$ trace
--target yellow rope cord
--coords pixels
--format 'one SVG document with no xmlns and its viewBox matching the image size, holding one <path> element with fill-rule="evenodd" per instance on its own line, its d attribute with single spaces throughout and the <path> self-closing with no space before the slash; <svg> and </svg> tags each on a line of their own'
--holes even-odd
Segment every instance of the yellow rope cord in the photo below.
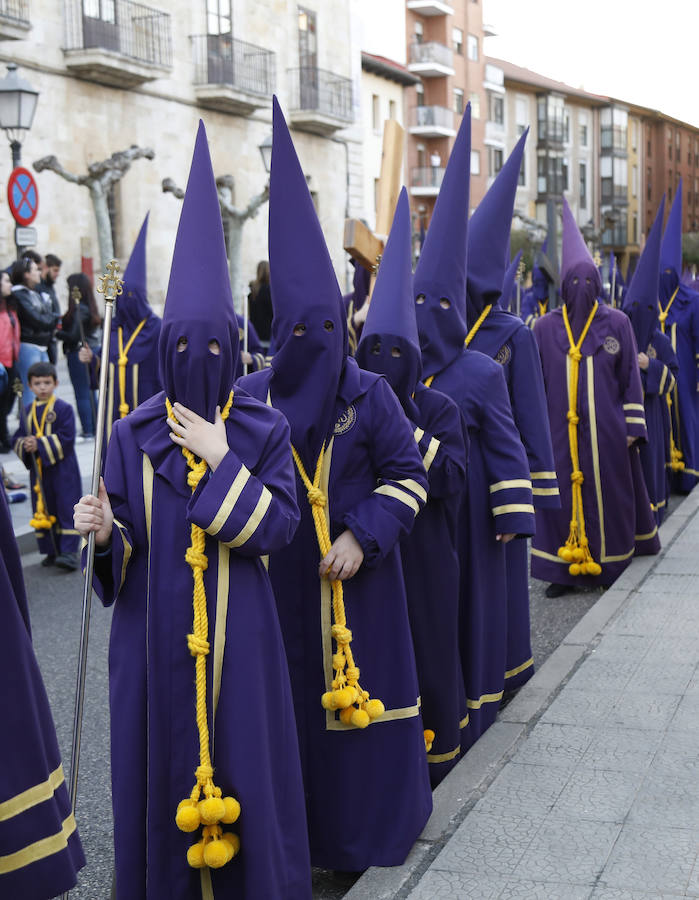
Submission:
<svg viewBox="0 0 699 900">
<path fill-rule="evenodd" d="M 673 401 L 672 392 L 668 391 L 666 395 L 666 399 L 669 415 L 670 460 L 670 466 L 673 471 L 680 471 L 685 468 L 685 464 L 683 460 L 683 455 L 676 443 L 674 435 L 673 416 Z M 659 299 L 658 301 L 660 326 L 663 334 L 666 334 L 666 321 L 668 317 L 670 309 L 679 291 L 679 284 L 671 296 L 671 298 L 664 310 Z"/>
<path fill-rule="evenodd" d="M 199 738 L 199 764 L 195 771 L 196 781 L 189 797 L 179 803 L 175 819 L 178 828 L 185 832 L 194 832 L 202 825 L 202 838 L 188 849 L 187 858 L 190 865 L 195 868 L 209 867 L 220 868 L 237 854 L 240 843 L 238 836 L 232 833 L 223 833 L 221 824 L 233 824 L 240 816 L 240 804 L 234 797 L 222 797 L 222 790 L 213 783 L 214 768 L 211 761 L 206 692 L 206 658 L 210 649 L 208 638 L 208 617 L 203 573 L 208 568 L 208 559 L 205 553 L 205 532 L 198 526 L 191 523 L 191 543 L 185 554 L 185 559 L 192 569 L 193 581 L 193 632 L 187 635 L 187 645 L 190 653 L 195 659 L 196 721 Z M 181 447 L 189 470 L 186 480 L 193 493 L 207 470 L 206 459 L 197 460 L 191 450 Z M 233 404 L 233 390 L 221 414 L 223 421 L 227 419 Z M 170 400 L 166 398 L 167 417 L 177 422 Z M 203 791 L 204 799 L 199 799 Z"/>
<path fill-rule="evenodd" d="M 435 377 L 434 373 L 433 375 L 432 375 L 425 379 L 424 384 L 427 388 L 431 387 L 433 381 Z"/>
<path fill-rule="evenodd" d="M 598 308 L 596 300 L 578 340 L 574 341 L 565 303 L 562 307 L 563 319 L 569 343 L 570 371 L 570 379 L 568 387 L 569 401 L 569 409 L 567 415 L 570 454 L 572 463 L 571 480 L 572 509 L 569 535 L 565 544 L 558 549 L 558 556 L 569 564 L 570 575 L 577 576 L 582 574 L 601 575 L 601 566 L 592 559 L 586 534 L 582 495 L 583 474 L 580 469 L 578 439 L 578 403 L 579 367 L 582 357 L 581 348 Z"/>
<path fill-rule="evenodd" d="M 332 690 L 324 693 L 321 698 L 321 704 L 325 710 L 340 710 L 340 719 L 344 724 L 363 729 L 385 712 L 384 704 L 379 699 L 370 699 L 369 692 L 362 689 L 359 683 L 360 670 L 356 665 L 351 651 L 352 632 L 347 628 L 342 580 L 336 579 L 331 582 L 333 619 L 331 633 L 336 643 L 336 651 L 333 657 L 334 678 L 332 682 Z M 320 487 L 320 482 L 325 454 L 324 443 L 317 461 L 313 482 L 308 476 L 298 453 L 292 445 L 292 454 L 300 476 L 307 491 L 307 496 L 312 512 L 321 558 L 326 556 L 332 545 L 325 513 L 327 499 Z"/>
<path fill-rule="evenodd" d="M 547 312 L 547 305 L 548 301 L 540 302 L 542 301 L 537 301 L 538 306 L 540 315 L 540 317 L 543 317 Z"/>
<path fill-rule="evenodd" d="M 126 401 L 126 368 L 128 360 L 128 353 L 133 343 L 145 324 L 147 319 L 143 319 L 134 330 L 125 347 L 123 344 L 123 331 L 120 325 L 118 329 L 118 344 L 119 348 L 118 367 L 118 377 L 120 401 L 119 408 L 120 418 L 125 418 L 130 410 L 129 404 Z"/>
<path fill-rule="evenodd" d="M 486 319 L 492 308 L 492 304 L 488 304 L 483 310 L 475 323 L 468 333 L 465 339 L 465 346 L 468 347 L 472 341 L 482 324 Z"/>
<path fill-rule="evenodd" d="M 37 531 L 48 531 L 56 521 L 56 515 L 49 515 L 44 503 L 44 498 L 42 486 L 43 467 L 40 455 L 36 454 L 36 466 L 37 478 L 33 488 L 36 495 L 35 510 L 29 525 Z M 43 436 L 49 410 L 53 409 L 56 397 L 52 395 L 45 405 L 40 423 L 37 417 L 37 399 L 33 401 L 30 414 L 34 429 L 34 435 L 38 440 Z"/>
</svg>

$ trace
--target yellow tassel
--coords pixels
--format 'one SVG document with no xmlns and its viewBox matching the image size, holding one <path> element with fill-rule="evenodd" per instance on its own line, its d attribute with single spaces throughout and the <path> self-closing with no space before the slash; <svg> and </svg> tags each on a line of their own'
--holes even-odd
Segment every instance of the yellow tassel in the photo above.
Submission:
<svg viewBox="0 0 699 900">
<path fill-rule="evenodd" d="M 118 344 L 119 348 L 118 367 L 118 375 L 119 395 L 120 399 L 119 408 L 120 418 L 124 418 L 128 413 L 130 408 L 126 400 L 126 368 L 128 361 L 128 353 L 132 345 L 146 322 L 144 318 L 134 330 L 125 348 L 123 344 L 123 331 L 121 325 L 118 329 Z"/>
<path fill-rule="evenodd" d="M 424 740 L 425 744 L 425 749 L 427 753 L 432 749 L 433 743 L 435 739 L 435 732 L 430 729 L 425 729 L 423 733 Z"/>
<path fill-rule="evenodd" d="M 204 855 L 204 844 L 203 840 L 201 840 L 188 848 L 187 855 L 187 863 L 193 868 L 202 868 L 205 866 Z"/>
<path fill-rule="evenodd" d="M 57 520 L 55 515 L 49 515 L 45 507 L 42 487 L 43 467 L 41 458 L 37 454 L 36 461 L 37 480 L 32 488 L 36 496 L 34 513 L 29 524 L 35 531 L 43 533 L 50 530 Z M 37 417 L 37 400 L 33 401 L 30 414 L 34 428 L 33 435 L 39 439 L 44 436 L 44 431 L 49 411 L 53 409 L 55 402 L 55 396 L 52 396 L 45 404 L 40 423 Z"/>
<path fill-rule="evenodd" d="M 227 796 L 223 798 L 224 808 L 225 808 L 224 813 L 220 820 L 224 824 L 234 824 L 238 819 L 241 812 L 241 807 L 239 801 L 232 797 Z"/>
</svg>

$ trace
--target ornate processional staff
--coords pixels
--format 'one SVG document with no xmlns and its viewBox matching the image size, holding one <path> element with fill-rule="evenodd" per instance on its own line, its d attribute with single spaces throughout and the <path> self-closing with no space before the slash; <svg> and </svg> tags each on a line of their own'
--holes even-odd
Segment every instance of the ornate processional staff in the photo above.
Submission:
<svg viewBox="0 0 699 900">
<path fill-rule="evenodd" d="M 71 766 L 69 792 L 72 811 L 75 813 L 77 793 L 81 735 L 83 714 L 89 627 L 95 547 L 95 532 L 90 532 L 88 537 L 82 612 L 81 629 L 71 756 Z M 123 281 L 119 276 L 120 266 L 113 260 L 107 265 L 105 275 L 101 276 L 97 290 L 104 295 L 105 301 L 101 358 L 103 362 L 108 360 L 112 317 L 114 302 L 123 290 Z M 99 497 L 99 491 L 103 444 L 104 440 L 108 366 L 104 363 L 100 368 L 99 391 L 91 487 L 92 496 Z M 64 892 L 62 900 L 67 900 L 69 892 Z"/>
</svg>

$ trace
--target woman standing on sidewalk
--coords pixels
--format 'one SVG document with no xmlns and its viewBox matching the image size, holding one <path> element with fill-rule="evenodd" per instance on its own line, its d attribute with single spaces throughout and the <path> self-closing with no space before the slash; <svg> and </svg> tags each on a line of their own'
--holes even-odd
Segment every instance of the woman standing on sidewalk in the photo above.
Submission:
<svg viewBox="0 0 699 900">
<path fill-rule="evenodd" d="M 74 390 L 77 408 L 82 427 L 83 437 L 94 437 L 95 431 L 94 414 L 95 404 L 91 400 L 91 393 L 96 403 L 96 396 L 87 367 L 79 358 L 79 353 L 83 343 L 83 335 L 87 347 L 97 346 L 97 334 L 101 321 L 91 284 L 87 276 L 82 273 L 74 273 L 68 277 L 69 307 L 62 320 L 62 339 L 71 380 Z M 77 305 L 73 300 L 73 292 L 76 288 L 79 293 L 79 301 Z"/>
<path fill-rule="evenodd" d="M 11 300 L 12 289 L 9 275 L 3 271 L 0 275 L 0 364 L 4 367 L 7 378 L 4 389 L 0 391 L 0 453 L 8 453 L 11 449 L 9 441 L 6 418 L 13 404 L 14 396 L 12 385 L 18 374 L 16 369 L 20 348 L 20 328 L 18 319 Z"/>
<path fill-rule="evenodd" d="M 24 257 L 13 264 L 10 275 L 12 283 L 12 293 L 21 330 L 21 341 L 17 366 L 19 375 L 24 385 L 23 402 L 25 406 L 32 402 L 33 396 L 27 385 L 27 371 L 33 363 L 41 361 L 49 362 L 48 347 L 53 337 L 59 317 L 53 311 L 50 299 L 44 300 L 36 290 L 41 278 L 39 269 L 35 261 L 28 257 Z"/>
</svg>

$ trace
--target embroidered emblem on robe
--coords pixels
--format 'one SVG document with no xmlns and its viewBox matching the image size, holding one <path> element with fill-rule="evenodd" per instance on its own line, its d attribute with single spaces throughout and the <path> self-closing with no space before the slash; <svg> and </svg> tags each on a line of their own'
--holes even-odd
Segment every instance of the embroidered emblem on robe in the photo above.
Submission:
<svg viewBox="0 0 699 900">
<path fill-rule="evenodd" d="M 504 344 L 499 350 L 495 357 L 495 361 L 500 364 L 504 366 L 510 361 L 511 357 L 511 350 L 508 344 Z"/>
<path fill-rule="evenodd" d="M 618 340 L 611 336 L 607 336 L 605 339 L 603 344 L 605 351 L 613 355 L 617 354 L 620 350 L 620 346 Z"/>
<path fill-rule="evenodd" d="M 655 348 L 651 345 L 649 345 L 646 352 L 647 356 L 654 359 L 657 358 L 657 352 Z"/>
<path fill-rule="evenodd" d="M 46 416 L 46 421 L 49 422 L 54 422 L 56 419 L 56 412 L 52 409 L 53 410 L 49 410 Z"/>
<path fill-rule="evenodd" d="M 345 412 L 340 416 L 335 425 L 333 435 L 341 435 L 349 432 L 356 422 L 356 411 L 354 406 L 349 406 Z"/>
</svg>

